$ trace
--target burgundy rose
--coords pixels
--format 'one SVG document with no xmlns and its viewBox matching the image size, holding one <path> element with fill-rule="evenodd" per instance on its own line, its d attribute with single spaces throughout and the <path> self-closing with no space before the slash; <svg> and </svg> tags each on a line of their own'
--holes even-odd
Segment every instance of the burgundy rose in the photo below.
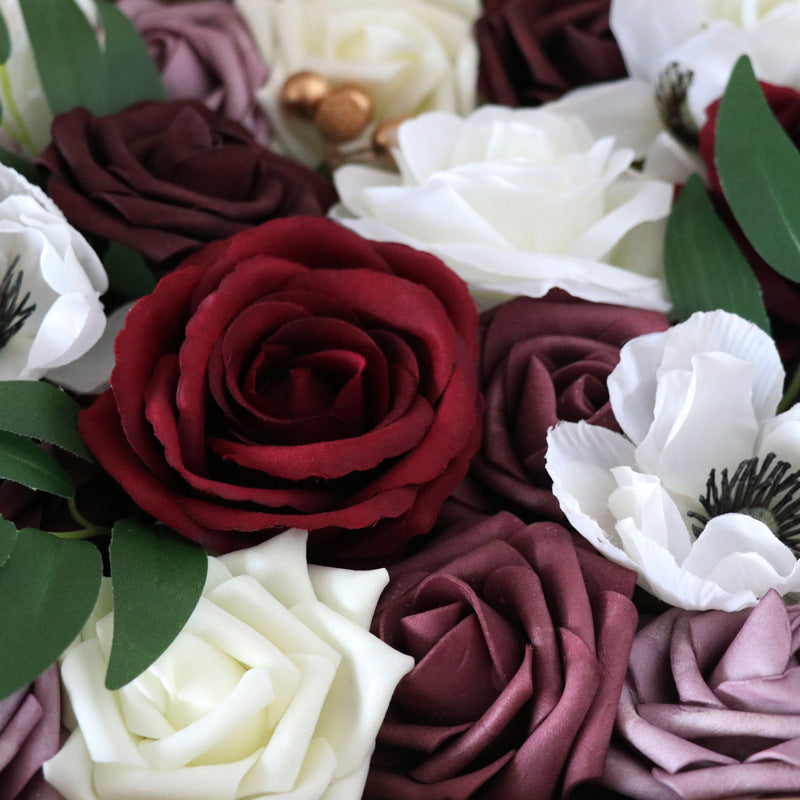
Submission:
<svg viewBox="0 0 800 800">
<path fill-rule="evenodd" d="M 252 133 L 259 142 L 266 144 L 269 138 L 267 118 L 256 99 L 256 92 L 267 80 L 268 70 L 261 57 L 257 46 L 246 24 L 233 6 L 222 0 L 199 0 L 168 5 L 156 0 L 118 0 L 118 8 L 129 17 L 143 37 L 160 72 L 170 99 L 196 99 L 232 120 L 239 122 Z"/>
<path fill-rule="evenodd" d="M 483 14 L 476 23 L 476 36 L 480 51 L 479 90 L 491 102 L 514 106 L 533 106 L 556 99 L 571 89 L 579 86 L 622 78 L 626 71 L 620 51 L 609 29 L 609 0 L 483 0 Z"/>
<path fill-rule="evenodd" d="M 643 628 L 636 637 L 617 716 L 617 730 L 608 757 L 603 783 L 642 800 L 712 800 L 736 797 L 773 796 L 786 793 L 796 797 L 800 784 L 800 606 L 787 607 L 775 590 L 770 590 L 755 608 L 732 613 L 719 611 L 694 612 L 672 609 Z"/>
<path fill-rule="evenodd" d="M 51 666 L 35 682 L 0 701 L 0 796 L 5 800 L 61 800 L 61 795 L 44 781 L 41 772 L 41 765 L 55 754 L 61 746 L 61 723 L 60 683 L 56 666 Z"/>
<path fill-rule="evenodd" d="M 372 630 L 391 646 L 414 656 L 417 665 L 399 684 L 382 727 L 366 786 L 365 800 L 496 800 L 546 800 L 556 792 L 566 795 L 579 783 L 601 774 L 638 617 L 630 598 L 636 576 L 587 549 L 576 548 L 567 529 L 549 521 L 527 525 L 506 512 L 465 528 L 456 526 L 428 544 L 422 551 L 390 568 L 390 582 L 379 602 Z"/>
<path fill-rule="evenodd" d="M 577 300 L 560 291 L 553 291 L 543 299 L 516 298 L 482 314 L 479 324 L 479 378 L 486 401 L 483 441 L 465 482 L 456 493 L 456 499 L 485 511 L 512 510 L 525 519 L 564 519 L 557 501 L 550 491 L 552 483 L 545 469 L 546 433 L 560 420 L 588 422 L 619 430 L 608 400 L 606 378 L 618 363 L 620 347 L 631 338 L 668 328 L 668 320 L 660 313 Z"/>
<path fill-rule="evenodd" d="M 800 359 L 800 286 L 777 273 L 756 253 L 737 224 L 724 198 L 715 163 L 715 133 L 719 99 L 706 108 L 706 122 L 700 132 L 699 140 L 700 154 L 707 169 L 710 187 L 715 204 L 754 271 L 761 286 L 764 300 L 772 325 L 772 334 L 776 341 L 782 359 L 793 371 Z M 760 83 L 768 104 L 787 134 L 796 145 L 800 148 L 800 93 L 790 88 Z"/>
<path fill-rule="evenodd" d="M 219 552 L 245 546 L 292 526 L 310 530 L 310 549 L 333 560 L 363 561 L 400 551 L 409 539 L 432 528 L 440 504 L 463 476 L 480 440 L 481 404 L 474 368 L 477 314 L 464 283 L 435 257 L 397 244 L 368 242 L 324 218 L 279 219 L 215 244 L 190 257 L 132 309 L 118 338 L 110 390 L 79 416 L 80 433 L 99 462 L 147 512 L 189 537 Z"/>
<path fill-rule="evenodd" d="M 71 223 L 85 233 L 124 243 L 161 267 L 174 265 L 175 261 L 206 244 L 274 218 L 302 214 L 322 215 L 336 198 L 331 183 L 318 174 L 259 145 L 245 129 L 195 101 L 145 102 L 105 117 L 94 117 L 82 107 L 58 116 L 52 124 L 52 142 L 36 162 L 50 171 L 47 190 Z"/>
</svg>

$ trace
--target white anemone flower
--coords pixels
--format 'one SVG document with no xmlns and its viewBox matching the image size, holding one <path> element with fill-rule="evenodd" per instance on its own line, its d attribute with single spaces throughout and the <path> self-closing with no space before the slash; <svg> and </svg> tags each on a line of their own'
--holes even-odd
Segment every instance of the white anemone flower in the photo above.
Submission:
<svg viewBox="0 0 800 800">
<path fill-rule="evenodd" d="M 683 608 L 735 610 L 754 605 L 771 587 L 783 594 L 800 591 L 800 404 L 777 415 L 785 375 L 772 339 L 754 325 L 728 312 L 698 313 L 668 331 L 635 338 L 622 349 L 620 362 L 607 381 L 612 407 L 624 435 L 584 423 L 560 423 L 548 433 L 547 468 L 562 509 L 575 529 L 611 560 L 638 572 L 640 586 L 669 604 Z"/>
<path fill-rule="evenodd" d="M 99 258 L 80 233 L 71 226 L 56 205 L 37 187 L 32 185 L 13 169 L 0 164 L 0 279 L 5 278 L 0 287 L 0 380 L 49 378 L 69 388 L 82 389 L 70 379 L 70 367 L 99 340 L 105 328 L 106 320 L 100 296 L 108 287 L 108 279 Z"/>
</svg>

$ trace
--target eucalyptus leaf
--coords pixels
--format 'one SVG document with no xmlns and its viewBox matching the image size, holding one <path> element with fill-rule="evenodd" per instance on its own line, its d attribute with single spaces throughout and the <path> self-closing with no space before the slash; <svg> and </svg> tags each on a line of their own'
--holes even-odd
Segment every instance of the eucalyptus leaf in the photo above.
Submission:
<svg viewBox="0 0 800 800">
<path fill-rule="evenodd" d="M 57 446 L 87 461 L 93 460 L 77 430 L 77 414 L 80 407 L 66 392 L 51 384 L 43 382 L 18 380 L 20 381 L 0 381 L 0 430 L 43 441 Z"/>
<path fill-rule="evenodd" d="M 119 689 L 149 667 L 173 641 L 191 615 L 202 593 L 208 566 L 207 556 L 201 547 L 167 529 L 129 518 L 119 521 L 113 528 L 110 549 L 110 559 L 114 604 L 114 632 L 106 679 L 107 689 Z"/>
<path fill-rule="evenodd" d="M 736 62 L 718 110 L 715 139 L 715 159 L 724 195 L 738 223 L 751 244 L 767 263 L 782 275 L 792 280 L 800 279 L 800 153 L 781 127 L 765 100 L 748 58 L 744 56 Z"/>
<path fill-rule="evenodd" d="M 53 114 L 58 114 L 82 105 L 95 114 L 102 115 L 107 113 L 108 101 L 106 67 L 94 29 L 74 0 L 19 0 L 25 23 L 46 98 Z"/>
<path fill-rule="evenodd" d="M 0 518 L 0 568 L 4 565 L 13 550 L 17 540 L 18 534 L 17 530 L 14 524 L 6 519 Z"/>
<path fill-rule="evenodd" d="M 9 558 L 0 570 L 0 697 L 4 697 L 30 683 L 57 659 L 79 633 L 93 610 L 99 591 L 102 574 L 102 560 L 94 545 L 81 541 L 65 541 L 39 530 L 23 529 Z"/>
<path fill-rule="evenodd" d="M 143 39 L 131 21 L 112 4 L 102 0 L 98 0 L 97 6 L 105 34 L 105 49 L 104 54 L 108 84 L 108 113 L 115 113 L 137 102 L 148 100 L 166 100 L 167 96 L 160 75 Z"/>
<path fill-rule="evenodd" d="M 140 254 L 122 244 L 112 242 L 108 248 L 103 258 L 103 263 L 109 279 L 109 293 L 120 299 L 122 302 L 139 298 L 148 294 L 155 288 L 156 282 L 155 276 Z"/>
<path fill-rule="evenodd" d="M 770 325 L 761 294 L 760 286 L 747 260 L 715 210 L 700 177 L 693 174 L 683 187 L 675 203 L 669 218 L 665 237 L 664 260 L 667 285 L 678 319 L 682 321 L 698 310 L 724 309 L 750 320 L 769 333 Z"/>
<path fill-rule="evenodd" d="M 75 487 L 71 478 L 64 468 L 56 461 L 54 457 L 42 449 L 29 439 L 6 431 L 0 431 L 0 477 L 19 483 L 31 489 L 43 491 L 65 498 L 74 498 Z"/>
<path fill-rule="evenodd" d="M 0 13 L 0 64 L 4 64 L 9 58 L 11 50 L 11 42 L 7 24 L 2 13 Z"/>
</svg>

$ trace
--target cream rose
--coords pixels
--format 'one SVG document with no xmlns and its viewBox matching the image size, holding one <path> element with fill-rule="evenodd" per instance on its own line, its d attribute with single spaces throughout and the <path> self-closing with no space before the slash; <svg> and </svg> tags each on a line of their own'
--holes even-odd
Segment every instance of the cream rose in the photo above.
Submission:
<svg viewBox="0 0 800 800">
<path fill-rule="evenodd" d="M 108 287 L 107 277 L 98 257 L 81 234 L 70 225 L 56 205 L 40 190 L 10 168 L 0 164 L 0 278 L 6 278 L 0 285 L 0 380 L 49 378 L 70 388 L 80 388 L 71 379 L 70 366 L 96 343 L 105 329 L 106 319 L 99 297 Z"/>
<path fill-rule="evenodd" d="M 499 302 L 503 295 L 541 296 L 555 286 L 588 300 L 666 311 L 671 307 L 665 290 L 661 254 L 665 222 L 671 206 L 672 184 L 650 179 L 631 169 L 633 149 L 616 147 L 613 138 L 595 138 L 581 119 L 558 111 L 558 105 L 525 110 L 486 105 L 465 119 L 445 112 L 430 112 L 400 125 L 395 155 L 400 174 L 354 165 L 342 167 L 333 175 L 342 203 L 331 210 L 333 218 L 367 238 L 402 242 L 438 255 L 468 283 L 485 304 Z"/>
<path fill-rule="evenodd" d="M 478 0 L 286 0 L 235 0 L 235 5 L 248 21 L 271 73 L 259 96 L 273 124 L 273 142 L 279 144 L 288 154 L 308 164 L 320 163 L 323 153 L 319 137 L 309 121 L 282 112 L 279 96 L 287 77 L 307 69 L 323 75 L 333 88 L 353 84 L 364 90 L 372 100 L 375 121 L 416 114 L 423 110 L 440 109 L 465 114 L 474 107 L 478 55 L 471 29 L 481 10 Z"/>
<path fill-rule="evenodd" d="M 223 800 L 285 796 L 331 800 L 357 800 L 361 797 L 375 738 L 396 684 L 413 666 L 413 659 L 394 650 L 367 632 L 375 605 L 388 579 L 385 570 L 359 572 L 306 565 L 306 532 L 290 530 L 261 545 L 210 560 L 208 577 L 199 605 L 176 640 L 148 670 L 117 692 L 104 689 L 104 677 L 112 638 L 113 620 L 110 589 L 105 584 L 96 612 L 62 662 L 62 677 L 75 718 L 74 731 L 61 751 L 45 765 L 45 778 L 69 800 Z"/>
</svg>

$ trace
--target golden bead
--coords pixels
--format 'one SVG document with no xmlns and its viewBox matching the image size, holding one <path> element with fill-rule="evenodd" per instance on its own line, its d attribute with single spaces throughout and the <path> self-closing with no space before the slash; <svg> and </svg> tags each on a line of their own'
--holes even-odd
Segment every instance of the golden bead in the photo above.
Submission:
<svg viewBox="0 0 800 800">
<path fill-rule="evenodd" d="M 319 104 L 314 114 L 314 122 L 322 139 L 329 143 L 340 143 L 353 140 L 364 132 L 372 117 L 372 101 L 364 91 L 355 86 L 343 86 L 327 94 Z"/>
<path fill-rule="evenodd" d="M 321 102 L 330 91 L 329 83 L 323 75 L 310 71 L 301 71 L 290 76 L 283 85 L 280 94 L 280 100 L 283 107 L 290 113 L 301 115 L 310 119 Z"/>
<path fill-rule="evenodd" d="M 372 137 L 372 148 L 380 155 L 390 153 L 392 149 L 398 145 L 398 133 L 400 125 L 409 118 L 407 117 L 397 117 L 383 120 L 376 125 Z"/>
</svg>

